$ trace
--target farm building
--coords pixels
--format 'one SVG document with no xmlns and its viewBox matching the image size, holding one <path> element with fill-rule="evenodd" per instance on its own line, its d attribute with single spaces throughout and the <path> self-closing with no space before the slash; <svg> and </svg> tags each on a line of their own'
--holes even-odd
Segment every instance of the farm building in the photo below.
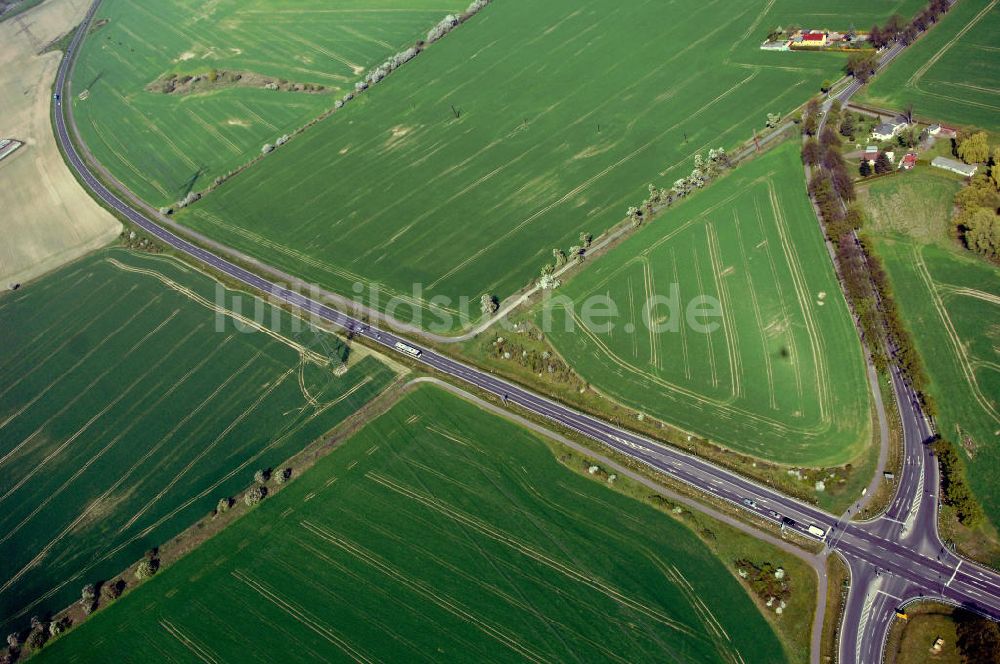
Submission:
<svg viewBox="0 0 1000 664">
<path fill-rule="evenodd" d="M 939 137 L 937 136 L 944 137 L 953 138 L 957 137 L 957 130 L 950 127 L 938 124 L 934 124 L 929 126 L 927 131 L 930 136 Z"/>
<path fill-rule="evenodd" d="M 970 177 L 974 175 L 978 169 L 978 165 L 968 165 L 958 161 L 944 157 L 938 156 L 932 160 L 931 165 L 946 170 L 962 175 L 966 177 Z"/>
<path fill-rule="evenodd" d="M 0 160 L 8 156 L 20 147 L 23 144 L 19 141 L 11 139 L 0 139 Z"/>
<path fill-rule="evenodd" d="M 806 47 L 813 48 L 824 47 L 828 44 L 826 32 L 819 30 L 803 30 L 792 35 L 791 44 L 794 47 Z"/>
<path fill-rule="evenodd" d="M 872 132 L 872 137 L 877 140 L 888 140 L 894 137 L 901 131 L 905 129 L 908 125 L 905 121 L 897 120 L 891 120 L 880 124 L 875 127 Z"/>
</svg>

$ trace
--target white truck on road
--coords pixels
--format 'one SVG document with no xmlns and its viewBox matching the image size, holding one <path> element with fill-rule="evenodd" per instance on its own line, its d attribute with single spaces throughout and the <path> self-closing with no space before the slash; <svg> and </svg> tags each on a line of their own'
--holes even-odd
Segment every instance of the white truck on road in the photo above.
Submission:
<svg viewBox="0 0 1000 664">
<path fill-rule="evenodd" d="M 820 528 L 815 525 L 810 524 L 807 529 L 809 533 L 822 541 L 825 540 L 826 534 L 827 536 L 827 531 Z"/>
</svg>

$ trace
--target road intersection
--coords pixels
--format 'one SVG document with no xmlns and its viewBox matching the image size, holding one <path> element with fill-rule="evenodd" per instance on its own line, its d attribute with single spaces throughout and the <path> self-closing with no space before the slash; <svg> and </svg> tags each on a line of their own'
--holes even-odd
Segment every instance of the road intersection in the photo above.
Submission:
<svg viewBox="0 0 1000 664">
<path fill-rule="evenodd" d="M 94 197 L 157 239 L 232 279 L 394 352 L 398 342 L 417 349 L 417 362 L 598 442 L 696 490 L 750 512 L 759 519 L 770 520 L 803 537 L 816 539 L 815 528 L 825 532 L 824 545 L 844 558 L 851 570 L 851 587 L 840 632 L 840 663 L 873 663 L 881 661 L 885 638 L 897 609 L 914 600 L 935 598 L 1000 620 L 1000 574 L 964 560 L 944 548 L 937 533 L 937 465 L 926 443 L 931 433 L 914 394 L 897 373 L 893 374 L 893 387 L 903 426 L 905 454 L 898 490 L 886 512 L 876 519 L 860 522 L 832 514 L 700 458 L 620 428 L 449 357 L 389 331 L 373 327 L 341 311 L 281 286 L 177 235 L 106 187 L 81 155 L 71 137 L 66 116 L 70 112 L 68 80 L 76 53 L 98 6 L 98 0 L 91 7 L 65 53 L 56 80 L 55 125 L 57 139 L 71 168 Z M 856 89 L 854 81 L 837 96 L 847 100 Z M 882 59 L 895 57 L 892 48 Z"/>
</svg>

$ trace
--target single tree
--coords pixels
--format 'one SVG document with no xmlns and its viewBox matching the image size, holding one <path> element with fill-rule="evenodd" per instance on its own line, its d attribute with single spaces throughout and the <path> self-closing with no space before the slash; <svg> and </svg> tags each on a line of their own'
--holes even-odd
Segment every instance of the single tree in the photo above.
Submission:
<svg viewBox="0 0 1000 664">
<path fill-rule="evenodd" d="M 892 164 L 885 152 L 880 152 L 875 161 L 874 170 L 876 174 L 884 174 L 892 171 Z"/>
<path fill-rule="evenodd" d="M 110 602 L 115 600 L 120 597 L 124 589 L 125 583 L 123 580 L 117 579 L 102 584 L 101 589 L 101 597 L 106 602 Z"/>
<path fill-rule="evenodd" d="M 859 168 L 859 172 L 862 177 L 869 177 L 872 173 L 872 169 L 868 159 L 863 157 L 860 164 Z"/>
<path fill-rule="evenodd" d="M 43 647 L 47 639 L 47 629 L 35 629 L 31 631 L 25 641 L 25 646 L 32 651 L 37 651 Z"/>
<path fill-rule="evenodd" d="M 964 161 L 969 164 L 985 162 L 989 159 L 989 153 L 988 137 L 986 133 L 981 131 L 964 137 L 958 142 L 958 156 Z"/>
<path fill-rule="evenodd" d="M 804 141 L 802 149 L 802 161 L 807 166 L 813 166 L 819 162 L 821 153 L 820 145 L 815 138 L 810 137 Z"/>
<path fill-rule="evenodd" d="M 850 113 L 846 113 L 843 118 L 840 125 L 839 131 L 842 136 L 853 139 L 855 131 L 855 123 L 854 116 Z"/>
<path fill-rule="evenodd" d="M 491 316 L 498 310 L 499 304 L 497 297 L 492 294 L 483 294 L 481 297 L 481 310 L 484 316 Z"/>
<path fill-rule="evenodd" d="M 247 491 L 244 497 L 244 502 L 248 507 L 252 507 L 262 501 L 267 496 L 267 490 L 265 486 L 261 485 L 257 485 L 247 490 Z"/>
<path fill-rule="evenodd" d="M 838 135 L 834 129 L 830 124 L 827 124 L 820 133 L 819 142 L 821 146 L 824 150 L 829 148 L 832 146 L 839 146 L 840 142 Z"/>
<path fill-rule="evenodd" d="M 139 563 L 134 574 L 137 579 L 142 580 L 147 579 L 156 574 L 157 568 L 151 560 L 144 560 Z"/>
<path fill-rule="evenodd" d="M 802 124 L 802 133 L 807 136 L 811 136 L 815 135 L 818 127 L 818 120 L 815 114 L 808 114 L 804 116 Z"/>
<path fill-rule="evenodd" d="M 876 49 L 882 48 L 885 44 L 881 29 L 877 25 L 873 25 L 869 32 L 869 43 Z"/>
</svg>

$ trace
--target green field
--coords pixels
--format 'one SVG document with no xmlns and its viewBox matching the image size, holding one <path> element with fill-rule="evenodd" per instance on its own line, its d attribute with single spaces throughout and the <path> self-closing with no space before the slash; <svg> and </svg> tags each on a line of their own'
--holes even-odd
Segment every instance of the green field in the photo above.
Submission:
<svg viewBox="0 0 1000 664">
<path fill-rule="evenodd" d="M 226 0 L 207 3 L 194 0 L 104 0 L 76 65 L 72 81 L 74 114 L 84 141 L 100 162 L 133 191 L 157 206 L 183 198 L 191 188 L 201 189 L 223 174 L 259 155 L 263 144 L 271 143 L 332 107 L 336 98 L 353 87 L 364 71 L 411 45 L 447 13 L 462 7 L 461 2 L 425 0 Z M 206 75 L 211 69 L 252 73 L 296 83 L 325 86 L 323 94 L 244 87 L 221 87 L 185 95 L 169 95 L 146 88 L 167 74 Z"/>
<path fill-rule="evenodd" d="M 883 259 L 893 287 L 894 294 L 930 376 L 930 390 L 940 411 L 936 423 L 941 434 L 962 446 L 969 461 L 969 480 L 995 526 L 1000 523 L 1000 453 L 996 448 L 1000 433 L 1000 269 L 956 246 L 951 233 L 952 200 L 962 184 L 959 178 L 920 166 L 913 173 L 876 180 L 862 190 L 861 199 L 868 211 L 871 233 L 878 239 L 877 252 Z"/>
<path fill-rule="evenodd" d="M 446 329 L 457 326 L 461 296 L 473 298 L 473 315 L 479 317 L 478 296 L 487 291 L 505 297 L 533 280 L 556 246 L 567 250 L 583 231 L 598 234 L 623 219 L 627 207 L 644 199 L 648 182 L 667 186 L 692 170 L 694 153 L 749 140 L 754 129 L 762 130 L 768 112 L 788 112 L 816 92 L 824 79 L 838 76 L 843 59 L 836 53 L 764 53 L 758 46 L 775 23 L 786 25 L 799 17 L 845 28 L 916 4 L 848 2 L 819 15 L 804 3 L 679 1 L 671 4 L 623 0 L 610 9 L 600 0 L 558 0 L 529 4 L 524 0 L 499 0 L 387 81 L 276 153 L 178 216 L 181 222 L 294 274 L 353 297 L 355 284 L 374 282 L 381 290 L 381 302 L 371 304 L 385 311 L 389 297 L 399 297 L 395 316 L 410 321 L 418 308 L 422 324 Z"/>
<path fill-rule="evenodd" d="M 809 465 L 839 465 L 856 459 L 870 443 L 869 403 L 861 348 L 805 190 L 797 146 L 792 142 L 750 163 L 649 224 L 569 283 L 559 294 L 572 300 L 572 308 L 551 305 L 552 322 L 548 337 L 565 359 L 594 387 L 639 410 L 740 451 L 778 462 Z M 688 304 L 701 295 L 718 299 L 723 314 L 710 334 L 682 322 L 671 328 L 670 319 L 683 321 Z M 601 330 L 582 324 L 583 307 L 591 296 L 607 296 L 619 310 L 610 330 Z M 653 301 L 654 295 L 669 298 L 676 283 L 679 307 Z"/>
<path fill-rule="evenodd" d="M 914 172 L 876 180 L 861 190 L 861 199 L 868 212 L 870 232 L 877 238 L 877 252 L 883 259 L 899 306 L 930 376 L 930 390 L 939 409 L 937 425 L 941 434 L 962 446 L 969 461 L 969 479 L 993 524 L 1000 525 L 1000 453 L 996 448 L 1000 432 L 1000 270 L 955 245 L 951 232 L 952 199 L 961 186 L 960 179 L 920 165 Z"/>
<path fill-rule="evenodd" d="M 785 662 L 781 643 L 736 579 L 686 527 L 631 499 L 608 490 L 558 464 L 547 447 L 533 435 L 439 389 L 422 386 L 291 485 L 156 578 L 42 652 L 41 661 L 131 661 L 166 660 L 245 661 L 249 642 L 256 653 L 281 652 L 282 661 L 548 661 Z"/>
<path fill-rule="evenodd" d="M 904 235 L 924 243 L 936 242 L 949 243 L 951 236 L 951 215 L 954 197 L 963 184 L 961 178 L 932 168 L 921 166 L 910 173 L 899 173 L 890 177 L 877 179 L 859 190 L 860 199 L 868 213 L 868 230 L 878 235 Z"/>
<path fill-rule="evenodd" d="M 954 125 L 979 127 L 1000 136 L 1000 7 L 997 0 L 960 0 L 937 26 L 900 55 L 887 70 L 876 77 L 860 100 L 864 102 L 897 109 L 913 103 L 915 115 Z"/>
<path fill-rule="evenodd" d="M 82 585 L 110 577 L 212 510 L 220 498 L 243 490 L 256 469 L 278 464 L 335 426 L 385 387 L 394 373 L 373 357 L 356 358 L 345 375 L 335 378 L 328 357 L 342 357 L 345 349 L 332 337 L 305 327 L 294 342 L 271 331 L 292 328 L 291 316 L 264 309 L 256 320 L 252 297 L 218 288 L 213 280 L 171 259 L 109 249 L 96 254 L 0 299 L 0 324 L 5 339 L 0 352 L 0 628 L 25 627 L 29 616 L 60 609 L 79 598 Z M 244 319 L 235 321 L 224 307 L 242 306 Z"/>
<path fill-rule="evenodd" d="M 896 299 L 914 337 L 931 379 L 930 390 L 938 406 L 937 426 L 941 434 L 961 445 L 968 459 L 970 484 L 983 505 L 986 513 L 995 525 L 1000 525 L 1000 349 L 1000 270 L 971 255 L 935 244 L 922 245 L 903 238 L 881 239 L 878 248 L 891 278 Z"/>
</svg>

